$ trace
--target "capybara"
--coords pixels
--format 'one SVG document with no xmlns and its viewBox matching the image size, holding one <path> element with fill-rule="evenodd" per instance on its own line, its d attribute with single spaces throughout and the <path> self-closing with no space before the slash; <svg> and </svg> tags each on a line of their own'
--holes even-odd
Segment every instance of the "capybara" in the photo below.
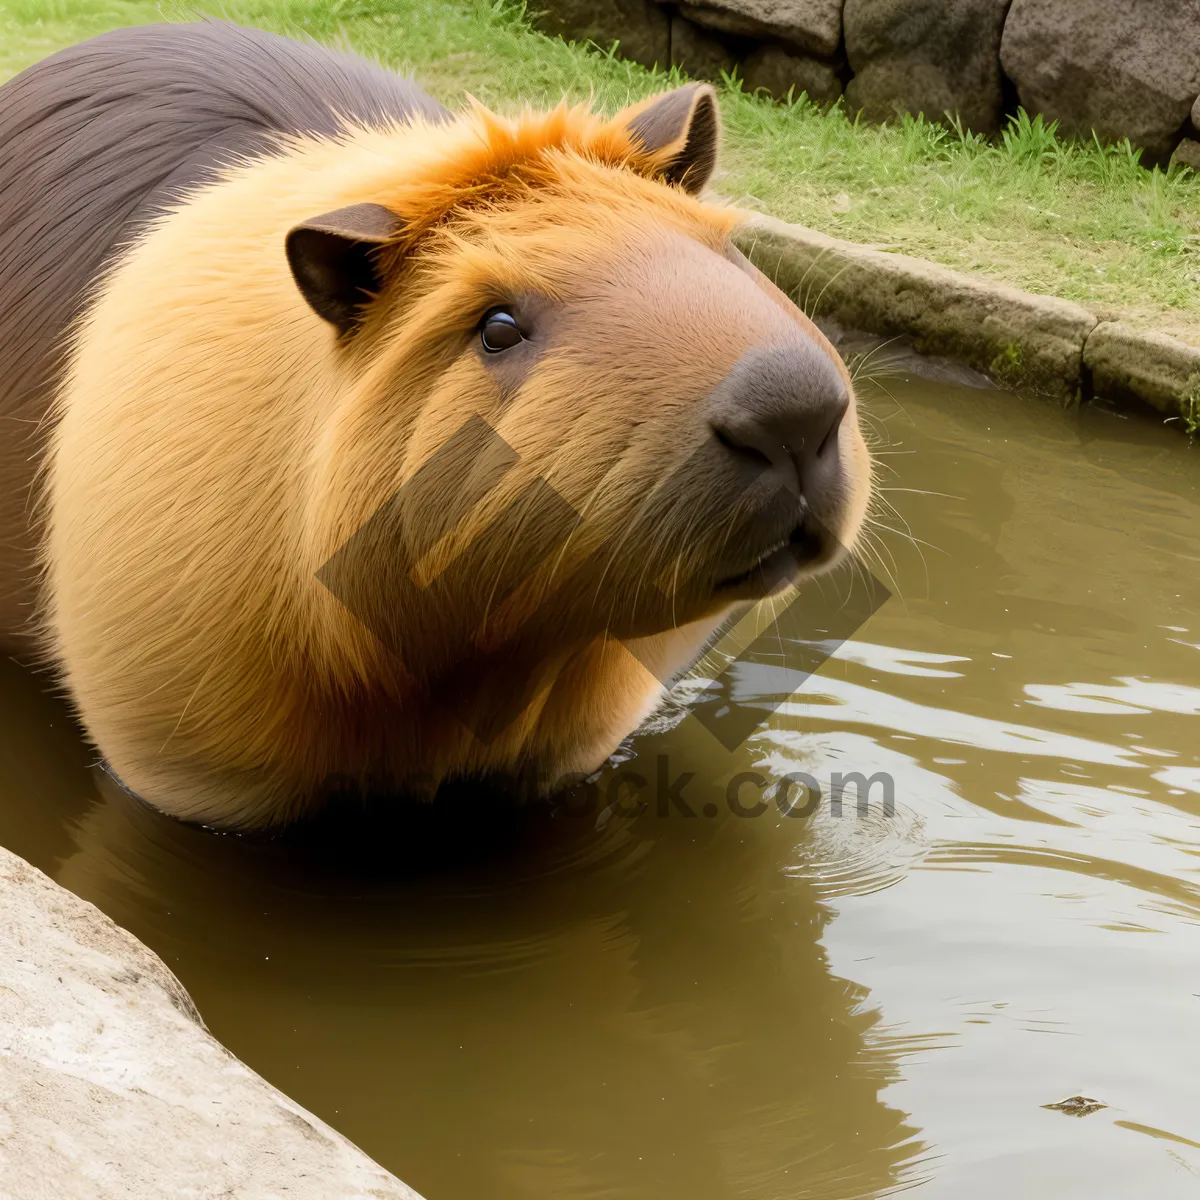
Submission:
<svg viewBox="0 0 1200 1200">
<path fill-rule="evenodd" d="M 425 795 L 448 779 L 528 773 L 549 782 L 598 767 L 737 609 L 834 562 L 855 540 L 869 500 L 870 469 L 849 374 L 822 334 L 730 244 L 739 213 L 699 198 L 715 167 L 720 123 L 713 89 L 692 83 L 603 118 L 579 106 L 501 117 L 474 103 L 454 115 L 387 70 L 350 55 L 223 23 L 126 28 L 48 57 L 0 88 L 0 410 L 8 427 L 0 467 L 4 635 L 41 644 L 105 761 L 130 790 L 175 816 L 225 828 L 272 827 L 310 814 L 348 787 L 376 796 Z"/>
</svg>

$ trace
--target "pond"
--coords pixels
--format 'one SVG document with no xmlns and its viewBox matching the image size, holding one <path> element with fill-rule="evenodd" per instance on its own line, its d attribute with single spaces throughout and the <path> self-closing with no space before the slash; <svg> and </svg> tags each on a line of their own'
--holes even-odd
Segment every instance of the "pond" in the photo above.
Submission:
<svg viewBox="0 0 1200 1200">
<path fill-rule="evenodd" d="M 998 392 L 901 375 L 867 391 L 885 438 L 886 494 L 914 539 L 884 533 L 886 567 L 871 568 L 894 595 L 795 694 L 777 706 L 753 694 L 753 671 L 740 674 L 729 698 L 767 719 L 730 753 L 695 717 L 664 719 L 634 740 L 622 770 L 668 786 L 643 806 L 545 812 L 488 824 L 464 804 L 459 827 L 434 831 L 397 821 L 368 837 L 258 843 L 184 827 L 151 813 L 108 784 L 45 681 L 6 663 L 0 675 L 0 841 L 100 907 L 161 955 L 190 990 L 211 1030 L 239 1056 L 428 1197 L 750 1200 L 875 1197 L 916 1185 L 923 1197 L 1197 1196 L 1200 1182 L 1200 458 L 1179 433 L 1092 409 L 1072 413 Z M 861 811 L 852 791 L 781 813 L 774 784 L 797 771 L 827 782 L 835 771 L 883 775 Z"/>
</svg>

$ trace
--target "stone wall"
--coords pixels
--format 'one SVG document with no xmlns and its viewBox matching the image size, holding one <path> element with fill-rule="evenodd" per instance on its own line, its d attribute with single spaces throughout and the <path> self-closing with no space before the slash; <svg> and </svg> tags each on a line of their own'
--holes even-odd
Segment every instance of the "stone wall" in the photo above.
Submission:
<svg viewBox="0 0 1200 1200">
<path fill-rule="evenodd" d="M 609 47 L 616 40 L 625 56 L 647 65 L 678 65 L 693 76 L 713 78 L 736 67 L 749 90 L 761 89 L 782 98 L 792 89 L 823 105 L 844 96 L 847 108 L 877 121 L 907 111 L 938 120 L 951 113 L 976 132 L 996 133 L 1018 106 L 1060 122 L 1064 132 L 1116 141 L 1126 137 L 1144 149 L 1144 162 L 1165 162 L 1183 139 L 1197 136 L 1190 113 L 1200 94 L 1200 0 L 702 0 L 669 4 L 657 0 L 539 0 L 543 30 Z"/>
</svg>

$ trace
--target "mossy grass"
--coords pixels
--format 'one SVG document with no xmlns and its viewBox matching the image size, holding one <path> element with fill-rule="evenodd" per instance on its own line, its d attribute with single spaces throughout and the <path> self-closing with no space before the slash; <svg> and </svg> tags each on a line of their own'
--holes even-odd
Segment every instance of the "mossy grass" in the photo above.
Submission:
<svg viewBox="0 0 1200 1200">
<path fill-rule="evenodd" d="M 844 238 L 905 252 L 1032 290 L 1085 303 L 1098 313 L 1200 342 L 1200 176 L 1185 168 L 1145 170 L 1132 146 L 1066 139 L 1040 118 L 1020 113 L 997 140 L 922 119 L 905 118 L 883 127 L 857 122 L 840 106 L 823 111 L 800 95 L 783 104 L 747 94 L 735 77 L 721 86 L 728 145 L 716 187 L 734 201 Z M 59 47 L 120 25 L 209 14 L 346 44 L 412 73 L 433 93 L 453 103 L 468 91 L 496 108 L 553 102 L 565 95 L 611 109 L 682 80 L 677 72 L 648 71 L 607 50 L 547 38 L 531 28 L 523 6 L 510 0 L 170 0 L 161 6 L 144 0 L 0 0 L 0 79 Z"/>
<path fill-rule="evenodd" d="M 1180 406 L 1182 422 L 1188 434 L 1194 437 L 1200 435 L 1200 375 L 1193 375 L 1189 379 L 1182 397 Z"/>
</svg>

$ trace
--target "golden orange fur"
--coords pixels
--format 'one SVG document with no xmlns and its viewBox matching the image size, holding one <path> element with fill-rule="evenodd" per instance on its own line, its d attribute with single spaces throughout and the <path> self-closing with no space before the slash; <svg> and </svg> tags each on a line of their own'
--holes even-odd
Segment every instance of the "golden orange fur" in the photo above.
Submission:
<svg viewBox="0 0 1200 1200">
<path fill-rule="evenodd" d="M 235 167 L 157 222 L 108 274 L 78 329 L 47 465 L 46 630 L 85 725 L 121 779 L 159 807 L 186 818 L 236 828 L 276 824 L 308 812 L 331 777 L 427 790 L 445 777 L 538 764 L 548 776 L 594 768 L 657 702 L 663 679 L 694 658 L 730 605 L 647 576 L 650 567 L 691 562 L 718 535 L 680 521 L 636 533 L 595 586 L 572 589 L 573 571 L 601 546 L 619 544 L 669 458 L 682 458 L 694 443 L 689 414 L 750 346 L 800 330 L 836 358 L 820 334 L 770 284 L 732 259 L 727 242 L 738 216 L 657 179 L 671 146 L 648 154 L 627 131 L 632 109 L 609 121 L 575 107 L 505 119 L 476 106 L 450 124 L 348 129 L 339 139 L 289 139 L 275 155 Z M 424 584 L 446 571 L 472 539 L 541 477 L 583 517 L 574 535 L 532 571 L 519 570 L 524 535 L 496 544 L 458 603 L 412 617 L 370 591 L 350 611 L 315 574 L 470 417 L 480 415 L 520 456 L 519 464 L 422 558 L 416 573 Z M 343 340 L 305 304 L 280 250 L 289 230 L 311 215 L 365 203 L 386 206 L 402 227 L 382 251 L 385 284 L 355 337 Z M 482 310 L 519 294 L 552 304 L 559 338 L 527 376 L 508 381 L 486 369 L 467 345 Z M 482 711 L 515 688 L 512 659 L 488 655 L 519 631 L 527 703 L 510 726 L 488 741 L 430 697 L 450 671 L 460 714 Z M 852 543 L 866 506 L 870 467 L 851 411 L 843 453 L 853 487 L 836 519 L 841 542 Z M 445 479 L 445 507 L 464 481 Z"/>
</svg>

